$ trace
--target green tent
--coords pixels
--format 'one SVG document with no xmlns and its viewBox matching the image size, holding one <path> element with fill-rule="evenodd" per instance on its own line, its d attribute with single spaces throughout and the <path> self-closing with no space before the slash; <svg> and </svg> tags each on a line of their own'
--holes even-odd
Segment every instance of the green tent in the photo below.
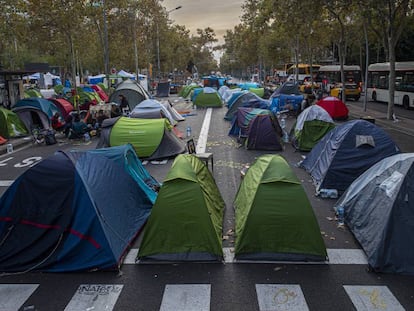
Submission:
<svg viewBox="0 0 414 311">
<path fill-rule="evenodd" d="M 32 89 L 28 89 L 24 91 L 24 97 L 26 98 L 30 98 L 34 97 L 41 98 L 43 97 L 39 90 L 31 88 Z"/>
<path fill-rule="evenodd" d="M 251 92 L 257 95 L 262 98 L 264 97 L 264 88 L 249 88 L 249 92 Z"/>
<path fill-rule="evenodd" d="M 197 84 L 193 83 L 192 84 L 184 86 L 181 90 L 179 94 L 178 95 L 184 98 L 186 98 L 190 95 L 192 90 L 196 88 L 200 88 L 201 87 Z"/>
<path fill-rule="evenodd" d="M 218 92 L 214 89 L 210 87 L 204 87 L 203 90 L 196 95 L 192 103 L 198 107 L 222 107 L 222 100 Z"/>
<path fill-rule="evenodd" d="M 16 113 L 12 112 L 12 111 L 2 107 L 0 107 L 0 136 L 8 139 L 10 138 L 24 136 L 28 134 L 28 131 L 25 126 Z"/>
<path fill-rule="evenodd" d="M 168 125 L 167 119 L 141 119 L 124 117 L 105 119 L 102 125 L 100 139 L 98 143 L 97 148 L 109 147 L 114 146 L 118 146 L 130 143 L 134 148 L 140 159 L 144 158 L 151 160 L 172 157 L 185 152 L 185 143 L 178 138 Z"/>
<path fill-rule="evenodd" d="M 309 151 L 331 130 L 336 126 L 333 120 L 326 110 L 318 105 L 311 105 L 301 112 L 296 121 L 290 133 L 292 145 L 297 149 L 304 151 Z"/>
<path fill-rule="evenodd" d="M 235 258 L 241 260 L 324 261 L 327 257 L 326 250 L 314 212 L 301 183 L 295 175 L 284 158 L 279 155 L 263 155 L 257 159 L 247 172 L 238 190 L 235 200 L 236 235 Z"/>
<path fill-rule="evenodd" d="M 223 259 L 222 242 L 222 226 L 225 204 L 211 174 L 206 165 L 193 155 L 187 154 L 177 156 L 161 187 L 144 232 L 143 239 L 139 249 L 138 259 L 143 260 L 188 261 L 215 261 Z"/>
</svg>

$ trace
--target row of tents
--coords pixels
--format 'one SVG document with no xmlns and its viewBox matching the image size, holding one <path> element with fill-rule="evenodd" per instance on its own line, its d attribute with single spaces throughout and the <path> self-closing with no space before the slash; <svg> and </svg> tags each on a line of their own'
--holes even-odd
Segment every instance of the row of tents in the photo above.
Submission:
<svg viewBox="0 0 414 311">
<path fill-rule="evenodd" d="M 58 152 L 25 172 L 12 184 L 0 199 L 0 272 L 19 272 L 36 270 L 54 272 L 119 268 L 128 250 L 137 236 L 142 233 L 142 240 L 137 257 L 138 261 L 223 261 L 222 228 L 224 209 L 224 202 L 210 171 L 196 156 L 188 154 L 177 156 L 162 186 L 147 172 L 136 155 L 131 145 L 85 151 Z M 254 163 L 242 181 L 234 202 L 236 213 L 236 244 L 235 255 L 238 260 L 327 261 L 327 254 L 315 216 L 300 182 L 282 157 L 277 155 L 264 155 Z"/>
<path fill-rule="evenodd" d="M 339 99 L 327 97 L 302 111 L 297 118 L 290 132 L 290 140 L 295 148 L 309 153 L 299 165 L 310 174 L 315 184 L 317 195 L 325 189 L 334 190 L 341 196 L 334 208 L 343 207 L 345 212 L 345 221 L 348 226 L 365 251 L 370 266 L 374 271 L 407 274 L 414 275 L 414 250 L 408 245 L 414 245 L 412 234 L 413 223 L 412 215 L 413 207 L 410 199 L 413 181 L 412 166 L 414 158 L 412 154 L 402 154 L 398 146 L 385 131 L 371 122 L 364 120 L 353 120 L 336 124 L 334 120 L 346 120 L 349 111 Z M 245 139 L 245 146 L 252 150 L 257 136 L 263 139 L 268 136 L 267 142 L 263 143 L 261 149 L 272 146 L 276 150 L 282 150 L 278 141 L 281 135 L 280 119 L 272 117 L 268 109 L 253 106 L 261 101 L 252 95 L 243 95 L 236 92 L 224 96 L 230 101 L 241 96 L 249 96 L 254 104 L 250 107 L 240 105 L 232 116 L 232 126 L 229 134 Z M 258 123 L 265 123 L 266 118 L 268 125 L 257 130 Z M 272 130 L 274 135 L 269 134 Z"/>
</svg>

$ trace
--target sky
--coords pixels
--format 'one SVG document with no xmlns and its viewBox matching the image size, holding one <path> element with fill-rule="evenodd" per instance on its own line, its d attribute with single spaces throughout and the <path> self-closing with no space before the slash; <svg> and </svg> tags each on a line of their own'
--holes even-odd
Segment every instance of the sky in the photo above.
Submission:
<svg viewBox="0 0 414 311">
<path fill-rule="evenodd" d="M 226 30 L 233 30 L 235 25 L 240 24 L 241 6 L 244 2 L 244 0 L 164 0 L 162 3 L 168 12 L 181 5 L 181 9 L 173 11 L 169 13 L 169 18 L 177 24 L 182 25 L 189 29 L 191 34 L 196 34 L 196 29 L 203 29 L 209 27 L 213 29 L 219 42 L 220 43 L 224 43 L 223 36 L 226 32 Z"/>
</svg>

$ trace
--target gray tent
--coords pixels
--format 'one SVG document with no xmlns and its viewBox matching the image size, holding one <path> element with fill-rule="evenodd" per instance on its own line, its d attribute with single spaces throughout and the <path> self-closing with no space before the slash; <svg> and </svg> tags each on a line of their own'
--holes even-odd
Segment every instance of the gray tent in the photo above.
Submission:
<svg viewBox="0 0 414 311">
<path fill-rule="evenodd" d="M 17 107 L 13 109 L 13 112 L 17 114 L 19 118 L 24 124 L 29 131 L 31 131 L 36 128 L 43 129 L 47 130 L 52 128 L 51 126 L 51 122 L 47 114 L 40 109 L 34 107 L 28 106 L 23 106 L 21 107 Z"/>
<path fill-rule="evenodd" d="M 363 248 L 368 258 L 369 264 L 374 271 L 414 275 L 414 157 L 414 153 L 402 153 L 385 158 L 374 165 L 353 182 L 333 208 L 337 209 L 340 205 L 344 207 L 345 215 L 345 222 Z"/>
<path fill-rule="evenodd" d="M 170 124 L 174 126 L 177 122 L 170 113 L 168 109 L 162 104 L 158 101 L 154 99 L 147 99 L 138 104 L 130 113 L 130 117 L 136 118 L 149 119 L 154 119 L 165 118 L 169 120 Z"/>
<path fill-rule="evenodd" d="M 124 81 L 117 85 L 115 91 L 111 95 L 109 101 L 110 102 L 121 104 L 120 103 L 119 95 L 124 95 L 128 101 L 129 107 L 131 111 L 142 101 L 150 98 L 150 96 L 147 92 L 138 82 L 129 79 Z"/>
</svg>

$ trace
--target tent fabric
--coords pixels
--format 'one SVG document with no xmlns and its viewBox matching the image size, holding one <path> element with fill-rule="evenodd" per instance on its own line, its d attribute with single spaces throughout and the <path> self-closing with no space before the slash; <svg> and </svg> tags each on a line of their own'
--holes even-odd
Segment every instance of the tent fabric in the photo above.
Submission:
<svg viewBox="0 0 414 311">
<path fill-rule="evenodd" d="M 210 87 L 205 87 L 195 97 L 193 100 L 193 104 L 197 106 L 198 107 L 222 107 L 222 100 L 220 96 L 216 90 Z"/>
<path fill-rule="evenodd" d="M 5 144 L 8 140 L 0 135 L 0 145 L 1 145 Z"/>
<path fill-rule="evenodd" d="M 236 227 L 235 258 L 240 260 L 326 261 L 327 253 L 313 209 L 300 182 L 284 158 L 279 155 L 261 155 L 253 164 L 247 172 L 240 185 L 234 202 Z"/>
<path fill-rule="evenodd" d="M 7 139 L 12 138 L 28 135 L 28 131 L 24 123 L 20 119 L 18 115 L 10 110 L 6 109 L 7 108 L 0 107 L 0 135 Z"/>
<path fill-rule="evenodd" d="M 0 237 L 2 244 L 0 251 L 0 271 L 9 272 L 21 272 L 35 270 L 51 272 L 61 272 L 119 268 L 128 249 L 142 228 L 149 215 L 152 204 L 141 188 L 124 168 L 102 154 L 92 153 L 85 151 L 74 151 L 69 153 L 59 152 L 45 159 L 22 174 L 7 190 L 0 199 Z"/>
<path fill-rule="evenodd" d="M 237 109 L 241 107 L 246 107 L 257 108 L 266 109 L 270 106 L 268 101 L 261 98 L 255 94 L 250 92 L 246 92 L 237 97 L 237 98 L 232 104 L 229 108 L 225 115 L 224 119 L 230 121 L 232 120 L 234 116 L 237 112 Z"/>
<path fill-rule="evenodd" d="M 94 84 L 89 86 L 98 94 L 98 95 L 103 102 L 106 103 L 109 101 L 109 97 L 105 91 L 100 85 Z"/>
<path fill-rule="evenodd" d="M 129 106 L 130 112 L 134 109 L 136 105 L 145 100 L 150 98 L 150 96 L 147 92 L 138 82 L 129 79 L 124 81 L 117 85 L 115 91 L 110 95 L 109 102 L 120 104 L 119 95 L 123 95 L 127 98 Z"/>
<path fill-rule="evenodd" d="M 52 118 L 55 113 L 60 111 L 59 110 L 54 103 L 49 100 L 42 98 L 25 98 L 17 101 L 12 110 L 22 107 L 30 107 L 39 109 L 45 113 L 49 118 Z"/>
<path fill-rule="evenodd" d="M 330 96 L 328 97 L 324 97 L 315 103 L 325 109 L 334 120 L 345 120 L 348 118 L 349 110 L 343 101 L 336 97 Z"/>
<path fill-rule="evenodd" d="M 335 124 L 333 120 L 326 110 L 321 107 L 317 105 L 311 105 L 301 112 L 292 128 L 291 135 L 291 141 L 293 146 L 297 149 L 304 151 L 309 151 L 322 139 L 325 134 L 335 127 Z"/>
<path fill-rule="evenodd" d="M 400 153 L 400 149 L 396 144 L 384 130 L 372 123 L 364 120 L 352 120 L 334 128 L 325 135 L 313 148 L 301 163 L 300 166 L 306 170 L 312 177 L 318 189 L 336 189 L 340 193 L 344 192 L 351 183 L 360 175 L 375 163 L 389 156 Z M 362 138 L 370 138 L 374 141 L 374 146 L 367 144 L 358 145 L 358 141 Z"/>
<path fill-rule="evenodd" d="M 287 81 L 274 91 L 269 100 L 270 102 L 270 108 L 274 113 L 286 110 L 290 110 L 299 111 L 301 107 L 301 104 L 305 97 L 300 93 L 298 83 L 290 81 Z"/>
<path fill-rule="evenodd" d="M 170 114 L 175 121 L 184 121 L 185 119 L 186 118 L 182 116 L 168 101 L 163 101 L 165 102 L 161 102 Z"/>
<path fill-rule="evenodd" d="M 170 82 L 168 81 L 164 81 L 166 82 L 158 82 L 157 87 L 157 97 L 168 97 L 170 94 Z"/>
<path fill-rule="evenodd" d="M 47 114 L 41 110 L 35 107 L 25 106 L 13 108 L 12 112 L 16 113 L 29 132 L 36 128 L 45 130 L 52 129 L 51 120 Z"/>
<path fill-rule="evenodd" d="M 247 137 L 245 145 L 247 149 L 251 150 L 255 150 L 280 151 L 284 149 L 281 139 L 283 134 L 283 132 L 278 122 L 274 117 L 275 116 L 268 114 L 270 115 L 257 115 L 251 122 L 249 129 L 249 133 Z"/>
<path fill-rule="evenodd" d="M 377 272 L 393 273 L 414 275 L 414 237 L 413 233 L 414 223 L 414 201 L 413 197 L 414 189 L 414 153 L 402 153 L 385 158 L 374 165 L 354 181 L 333 208 L 343 207 L 345 212 L 345 222 L 366 253 L 369 265 Z"/>
<path fill-rule="evenodd" d="M 190 95 L 192 90 L 197 88 L 201 88 L 199 87 L 201 86 L 195 83 L 191 83 L 191 84 L 184 86 L 178 95 L 184 98 L 186 98 Z"/>
<path fill-rule="evenodd" d="M 124 144 L 126 145 L 114 146 L 116 147 L 103 148 L 92 150 L 88 150 L 88 153 L 93 154 L 103 155 L 113 161 L 119 165 L 137 182 L 153 205 L 155 201 L 157 196 L 157 191 L 159 190 L 160 184 L 145 168 L 135 152 L 134 147 L 130 144 Z"/>
<path fill-rule="evenodd" d="M 49 101 L 50 101 L 55 104 L 55 105 L 59 110 L 60 114 L 64 119 L 74 110 L 73 106 L 70 102 L 65 99 L 61 98 L 50 98 Z"/>
<path fill-rule="evenodd" d="M 215 183 L 213 176 L 205 164 L 195 156 L 190 154 L 177 156 L 162 185 L 146 226 L 138 254 L 138 259 L 143 260 L 186 261 L 213 261 L 222 260 L 223 256 L 222 245 L 222 226 L 225 204 Z"/>
<path fill-rule="evenodd" d="M 224 102 L 225 102 L 228 107 L 229 107 L 229 103 L 228 105 L 229 100 L 233 97 L 233 94 L 237 92 L 240 96 L 241 93 L 248 91 L 244 91 L 242 92 L 240 88 L 237 88 L 233 89 L 227 88 L 226 90 L 225 88 L 223 94 L 221 94 L 222 97 Z"/>
<path fill-rule="evenodd" d="M 233 119 L 231 128 L 229 132 L 229 136 L 236 136 L 247 149 L 254 150 L 283 150 L 283 146 L 281 142 L 282 130 L 277 120 L 275 119 L 270 110 L 257 108 L 249 108 L 243 107 L 238 109 L 237 113 Z"/>
<path fill-rule="evenodd" d="M 130 143 L 134 148 L 140 159 L 154 160 L 172 157 L 185 152 L 185 143 L 180 140 L 169 127 L 165 119 L 142 119 L 134 118 L 121 117 L 106 119 L 102 124 L 101 135 L 96 148 L 116 146 L 122 145 Z"/>
<path fill-rule="evenodd" d="M 177 124 L 177 122 L 172 116 L 166 107 L 158 101 L 154 99 L 147 99 L 138 104 L 130 113 L 130 117 L 135 118 L 149 119 L 153 119 L 166 118 L 173 126 Z"/>
</svg>

